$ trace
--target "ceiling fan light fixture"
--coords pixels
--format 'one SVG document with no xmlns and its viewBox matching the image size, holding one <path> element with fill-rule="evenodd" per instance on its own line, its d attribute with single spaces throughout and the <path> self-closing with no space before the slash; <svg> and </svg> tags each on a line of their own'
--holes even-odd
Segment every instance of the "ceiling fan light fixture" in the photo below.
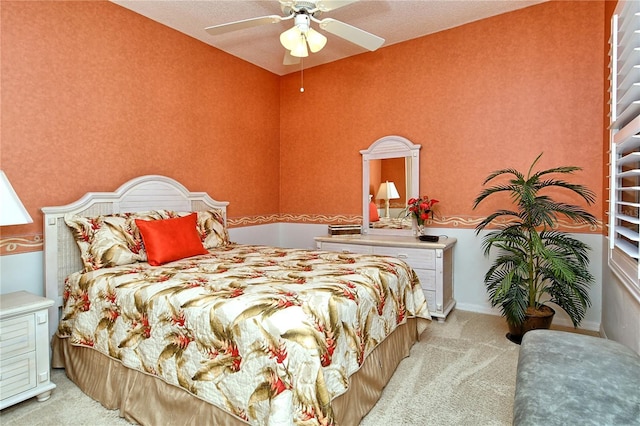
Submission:
<svg viewBox="0 0 640 426">
<path fill-rule="evenodd" d="M 314 53 L 318 52 L 325 46 L 327 42 L 327 38 L 325 36 L 311 28 L 310 27 L 306 35 L 306 40 L 309 45 L 309 49 Z"/>
<path fill-rule="evenodd" d="M 291 48 L 291 55 L 297 57 L 308 57 L 308 53 L 307 46 L 304 35 L 300 35 L 300 36 L 296 45 L 292 50 Z"/>
<path fill-rule="evenodd" d="M 310 18 L 308 15 L 303 13 L 300 13 L 295 16 L 294 20 L 294 24 L 302 34 L 306 34 L 310 27 Z"/>
<path fill-rule="evenodd" d="M 320 14 L 354 3 L 359 0 L 279 0 L 283 16 L 277 15 L 271 15 L 245 19 L 211 26 L 204 28 L 208 33 L 214 36 L 238 30 L 255 27 L 267 24 L 274 24 L 293 19 L 294 25 L 280 34 L 280 41 L 286 50 L 285 57 L 283 61 L 283 65 L 291 65 L 300 63 L 300 58 L 309 56 L 309 49 L 313 53 L 317 53 L 324 48 L 327 42 L 326 36 L 311 28 L 311 21 L 315 22 L 323 30 L 368 50 L 373 51 L 381 47 L 385 40 L 382 38 L 346 23 L 330 18 L 319 19 Z"/>
<path fill-rule="evenodd" d="M 306 44 L 309 33 L 315 33 L 323 38 L 325 37 L 310 28 L 310 17 L 302 12 L 294 17 L 295 23 L 293 27 L 281 33 L 280 38 L 281 43 L 286 49 L 291 51 L 291 56 L 303 57 L 307 57 L 308 55 Z M 326 38 L 323 45 L 322 42 L 318 37 L 314 37 L 314 43 L 312 47 L 313 52 L 319 51 L 326 43 Z M 313 50 L 319 46 L 320 46 L 317 50 Z"/>
<path fill-rule="evenodd" d="M 300 42 L 301 37 L 301 33 L 297 26 L 295 26 L 281 33 L 280 37 L 280 41 L 283 47 L 284 47 L 288 50 L 293 50 Z"/>
</svg>

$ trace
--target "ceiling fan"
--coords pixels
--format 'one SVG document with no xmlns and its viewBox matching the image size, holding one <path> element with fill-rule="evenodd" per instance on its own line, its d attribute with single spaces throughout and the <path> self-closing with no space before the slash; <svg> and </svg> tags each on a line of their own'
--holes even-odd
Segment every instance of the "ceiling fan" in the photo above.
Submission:
<svg viewBox="0 0 640 426">
<path fill-rule="evenodd" d="M 216 25 L 205 28 L 210 35 L 217 35 L 229 32 L 293 19 L 294 26 L 280 34 L 280 42 L 287 50 L 284 60 L 285 65 L 299 64 L 300 58 L 308 56 L 308 49 L 315 53 L 321 50 L 325 45 L 327 41 L 326 37 L 311 27 L 311 22 L 319 23 L 319 28 L 360 46 L 370 51 L 374 51 L 384 43 L 384 39 L 368 32 L 332 18 L 317 19 L 321 14 L 355 2 L 359 0 L 279 0 L 283 16 L 271 15 L 253 18 Z"/>
</svg>

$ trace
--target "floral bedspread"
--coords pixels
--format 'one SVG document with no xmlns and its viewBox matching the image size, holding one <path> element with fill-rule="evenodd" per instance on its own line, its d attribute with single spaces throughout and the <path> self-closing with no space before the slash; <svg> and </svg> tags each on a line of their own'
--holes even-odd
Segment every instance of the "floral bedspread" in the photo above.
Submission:
<svg viewBox="0 0 640 426">
<path fill-rule="evenodd" d="M 377 229 L 411 229 L 412 225 L 412 222 L 410 218 L 380 218 L 379 220 L 374 222 L 370 222 L 371 227 Z"/>
<path fill-rule="evenodd" d="M 334 423 L 330 401 L 347 390 L 349 376 L 357 371 L 365 358 L 382 340 L 409 317 L 429 318 L 426 301 L 416 275 L 403 261 L 390 257 L 231 244 L 211 250 L 209 254 L 185 259 L 159 267 L 139 263 L 73 274 L 66 281 L 63 316 L 58 331 L 59 336 L 70 338 L 73 344 L 90 347 L 122 362 L 125 366 L 156 376 L 232 413 L 252 424 L 278 424 L 329 425 Z"/>
</svg>

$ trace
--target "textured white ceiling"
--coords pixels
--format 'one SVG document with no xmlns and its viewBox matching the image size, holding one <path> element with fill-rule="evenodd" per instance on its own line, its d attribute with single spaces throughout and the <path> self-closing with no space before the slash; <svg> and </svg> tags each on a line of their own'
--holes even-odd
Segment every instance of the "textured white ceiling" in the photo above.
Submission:
<svg viewBox="0 0 640 426">
<path fill-rule="evenodd" d="M 285 51 L 279 41 L 279 34 L 293 25 L 291 21 L 264 25 L 215 36 L 209 35 L 203 28 L 210 26 L 245 19 L 269 15 L 283 15 L 278 0 L 249 1 L 245 0 L 213 0 L 203 1 L 181 0 L 112 0 L 112 2 L 181 32 L 278 75 L 283 75 L 300 70 L 300 65 L 282 65 Z M 319 19 L 330 17 L 344 22 L 384 38 L 385 42 L 381 48 L 404 41 L 458 26 L 474 21 L 541 3 L 548 0 L 392 0 L 385 1 L 361 0 L 355 3 L 322 14 Z M 308 68 L 362 53 L 367 51 L 334 35 L 324 32 L 329 40 L 323 50 L 304 59 L 304 67 Z M 315 30 L 318 24 L 312 24 Z"/>
</svg>

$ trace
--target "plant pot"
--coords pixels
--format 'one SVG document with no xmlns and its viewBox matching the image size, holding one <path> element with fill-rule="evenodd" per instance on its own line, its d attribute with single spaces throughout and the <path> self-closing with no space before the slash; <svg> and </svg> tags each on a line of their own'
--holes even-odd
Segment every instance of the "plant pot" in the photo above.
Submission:
<svg viewBox="0 0 640 426">
<path fill-rule="evenodd" d="M 545 305 L 541 305 L 537 309 L 529 308 L 526 313 L 524 323 L 517 325 L 508 322 L 509 332 L 506 336 L 509 340 L 515 343 L 520 344 L 523 336 L 526 332 L 535 329 L 549 329 L 551 325 L 555 311 L 551 308 Z"/>
</svg>

